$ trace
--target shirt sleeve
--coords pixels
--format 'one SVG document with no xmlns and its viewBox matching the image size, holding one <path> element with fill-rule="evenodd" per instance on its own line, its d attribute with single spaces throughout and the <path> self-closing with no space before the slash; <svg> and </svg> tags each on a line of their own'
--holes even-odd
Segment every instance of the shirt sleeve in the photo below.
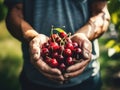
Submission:
<svg viewBox="0 0 120 90">
<path fill-rule="evenodd" d="M 24 1 L 22 0 L 4 0 L 4 4 L 8 7 L 11 7 L 18 3 L 22 3 Z"/>
</svg>

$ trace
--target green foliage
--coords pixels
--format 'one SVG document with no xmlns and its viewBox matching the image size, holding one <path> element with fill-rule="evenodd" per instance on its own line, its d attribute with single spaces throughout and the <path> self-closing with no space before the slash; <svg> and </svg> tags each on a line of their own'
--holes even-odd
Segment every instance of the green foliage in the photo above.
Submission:
<svg viewBox="0 0 120 90">
<path fill-rule="evenodd" d="M 120 4 L 120 0 L 110 0 L 108 5 L 110 13 L 111 14 L 120 10 L 120 6 L 119 8 Z"/>
<path fill-rule="evenodd" d="M 107 45 L 106 42 L 107 42 L 106 38 L 103 38 L 103 37 L 99 39 L 100 45 L 100 58 L 99 59 L 101 67 L 101 73 L 102 77 L 103 85 L 101 90 L 120 90 L 120 86 L 119 85 L 120 81 L 120 77 L 118 75 L 120 69 L 119 65 L 120 67 L 120 61 L 119 63 L 120 57 L 116 59 L 117 58 L 112 58 L 108 56 L 108 51 L 106 47 L 110 47 L 114 46 L 116 42 L 114 40 L 110 40 L 110 41 Z"/>
<path fill-rule="evenodd" d="M 7 9 L 3 3 L 3 2 L 4 1 L 0 0 L 0 21 L 4 19 L 6 15 L 7 11 Z"/>
<path fill-rule="evenodd" d="M 120 38 L 119 40 L 120 36 L 120 0 L 109 0 L 108 7 L 111 17 L 111 23 L 112 23 L 115 25 L 115 29 L 118 35 L 117 34 L 117 39 L 112 40 L 108 39 L 110 40 L 106 43 L 107 48 L 111 51 L 108 51 L 112 54 L 115 53 L 113 54 L 120 53 Z M 115 42 L 113 44 L 110 42 Z M 110 27 L 109 29 L 111 29 Z"/>
<path fill-rule="evenodd" d="M 19 77 L 22 67 L 23 62 L 22 59 L 22 55 L 20 46 L 20 42 L 13 38 L 8 32 L 6 28 L 4 20 L 0 22 L 0 90 L 20 90 Z"/>
<path fill-rule="evenodd" d="M 116 25 L 116 30 L 119 32 L 120 30 L 120 0 L 110 0 L 109 5 L 108 3 L 108 7 L 111 17 L 111 22 Z M 119 37 L 117 38 L 120 38 L 120 33 L 119 33 Z"/>
</svg>

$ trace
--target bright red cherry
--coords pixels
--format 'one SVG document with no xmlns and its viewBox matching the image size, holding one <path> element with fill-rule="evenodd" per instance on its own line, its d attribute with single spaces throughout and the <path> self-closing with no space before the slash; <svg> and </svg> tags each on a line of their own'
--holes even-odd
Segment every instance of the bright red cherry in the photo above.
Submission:
<svg viewBox="0 0 120 90">
<path fill-rule="evenodd" d="M 49 63 L 50 66 L 54 68 L 57 68 L 59 64 L 55 58 L 52 58 Z"/>
<path fill-rule="evenodd" d="M 65 48 L 69 48 L 69 49 L 73 50 L 74 48 L 72 43 L 67 43 L 65 46 Z"/>
<path fill-rule="evenodd" d="M 58 43 L 54 42 L 51 42 L 50 44 L 50 48 L 51 47 L 53 51 L 55 51 L 59 49 L 59 47 Z"/>
<path fill-rule="evenodd" d="M 64 50 L 64 55 L 68 57 L 68 56 L 72 56 L 72 52 L 71 49 L 67 48 Z"/>
</svg>

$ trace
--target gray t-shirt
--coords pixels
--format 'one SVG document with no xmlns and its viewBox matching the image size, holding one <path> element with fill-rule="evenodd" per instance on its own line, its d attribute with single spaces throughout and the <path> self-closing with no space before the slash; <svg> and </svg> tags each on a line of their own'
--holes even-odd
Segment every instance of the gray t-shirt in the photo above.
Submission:
<svg viewBox="0 0 120 90">
<path fill-rule="evenodd" d="M 48 36 L 50 35 L 51 26 L 53 25 L 55 27 L 61 27 L 65 26 L 65 30 L 67 33 L 70 32 L 73 34 L 80 28 L 86 23 L 90 16 L 90 5 L 93 0 L 22 0 L 6 0 L 6 5 L 13 5 L 19 2 L 23 2 L 24 12 L 23 11 L 24 17 L 24 19 L 38 32 L 44 34 Z M 73 86 L 79 84 L 83 81 L 87 79 L 92 76 L 96 75 L 98 73 L 99 69 L 99 61 L 98 63 L 97 59 L 99 56 L 99 49 L 97 40 L 95 40 L 92 42 L 93 48 L 93 56 L 91 61 L 83 73 L 76 77 L 69 80 L 69 82 L 61 85 L 58 84 L 49 80 L 40 73 L 30 62 L 28 46 L 28 44 L 24 42 L 22 42 L 22 48 L 24 61 L 23 68 L 28 79 L 35 83 L 36 83 L 47 86 L 56 87 L 66 87 Z"/>
</svg>

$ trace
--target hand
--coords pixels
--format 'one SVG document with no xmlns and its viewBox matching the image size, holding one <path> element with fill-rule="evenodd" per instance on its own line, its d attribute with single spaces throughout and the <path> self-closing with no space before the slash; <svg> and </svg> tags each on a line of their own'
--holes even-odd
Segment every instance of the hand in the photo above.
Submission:
<svg viewBox="0 0 120 90">
<path fill-rule="evenodd" d="M 42 34 L 40 34 L 34 38 L 30 41 L 30 54 L 31 62 L 40 72 L 41 73 L 49 79 L 59 83 L 62 83 L 64 80 L 63 76 L 60 70 L 56 69 L 57 68 L 52 68 L 45 63 L 40 56 L 40 49 L 41 51 L 40 47 L 41 47 L 43 43 L 47 42 L 48 38 L 48 37 Z"/>
<path fill-rule="evenodd" d="M 90 61 L 91 59 L 92 45 L 91 43 L 84 34 L 80 33 L 78 33 L 74 34 L 72 37 L 71 35 L 71 40 L 77 42 L 79 44 L 83 51 L 83 55 L 84 57 L 82 61 L 77 63 L 73 65 L 68 67 L 65 74 L 64 75 L 65 79 L 67 80 L 67 79 L 75 77 L 81 74 L 84 70 Z"/>
</svg>

